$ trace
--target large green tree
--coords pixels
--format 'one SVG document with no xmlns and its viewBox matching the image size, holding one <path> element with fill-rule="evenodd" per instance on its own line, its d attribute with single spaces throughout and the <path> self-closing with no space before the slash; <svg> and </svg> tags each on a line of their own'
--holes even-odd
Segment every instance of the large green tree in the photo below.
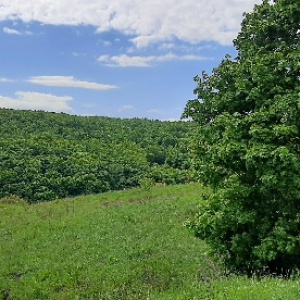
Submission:
<svg viewBox="0 0 300 300">
<path fill-rule="evenodd" d="M 253 12 L 245 14 L 241 27 L 241 31 L 233 42 L 238 54 L 234 60 L 228 54 L 210 76 L 204 72 L 194 78 L 197 84 L 195 91 L 198 98 L 187 103 L 183 116 L 191 118 L 199 124 L 199 131 L 193 148 L 199 177 L 214 190 L 212 194 L 199 209 L 198 214 L 188 223 L 197 236 L 208 241 L 214 251 L 221 256 L 228 270 L 241 272 L 250 275 L 254 272 L 273 272 L 286 275 L 300 266 L 300 101 L 300 0 L 264 0 L 262 4 L 255 6 Z"/>
</svg>

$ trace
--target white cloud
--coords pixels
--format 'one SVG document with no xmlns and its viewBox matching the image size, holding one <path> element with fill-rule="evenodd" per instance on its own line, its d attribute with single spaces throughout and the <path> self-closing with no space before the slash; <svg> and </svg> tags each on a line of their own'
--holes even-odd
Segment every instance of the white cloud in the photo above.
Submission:
<svg viewBox="0 0 300 300">
<path fill-rule="evenodd" d="M 10 83 L 14 82 L 14 80 L 6 78 L 0 78 L 0 83 Z"/>
<path fill-rule="evenodd" d="M 160 49 L 164 50 L 169 49 L 174 49 L 176 47 L 175 43 L 171 43 L 167 42 L 166 43 L 162 43 L 160 46 Z"/>
<path fill-rule="evenodd" d="M 113 85 L 101 84 L 93 82 L 79 80 L 75 78 L 72 76 L 35 76 L 37 77 L 32 77 L 27 80 L 28 82 L 32 83 L 46 86 L 65 87 L 69 87 L 80 88 L 96 90 L 107 90 L 119 88 L 117 86 Z"/>
<path fill-rule="evenodd" d="M 1 0 L 0 20 L 21 20 L 25 22 L 37 21 L 45 24 L 66 25 L 80 25 L 84 24 L 95 26 L 99 32 L 111 30 L 116 30 L 131 36 L 131 40 L 136 47 L 145 47 L 156 42 L 171 42 L 176 39 L 192 43 L 197 43 L 203 41 L 215 41 L 221 44 L 231 44 L 233 38 L 235 38 L 239 30 L 243 12 L 252 11 L 254 4 L 260 4 L 261 0 L 183 0 L 145 0 L 141 1 L 125 0 L 72 0 L 72 6 L 69 0 L 38 1 L 34 0 Z"/>
<path fill-rule="evenodd" d="M 88 55 L 85 53 L 72 52 L 72 55 L 75 57 L 85 57 Z"/>
<path fill-rule="evenodd" d="M 30 31 L 26 30 L 24 33 L 18 30 L 6 27 L 4 27 L 3 30 L 4 33 L 12 35 L 21 35 L 23 34 L 27 35 L 31 35 L 34 34 Z"/>
<path fill-rule="evenodd" d="M 73 98 L 68 96 L 63 97 L 50 94 L 45 94 L 33 92 L 27 92 L 19 91 L 15 93 L 16 98 L 13 98 L 0 96 L 0 107 L 3 108 L 18 109 L 41 110 L 55 112 L 69 112 L 73 109 L 69 106 L 69 102 L 73 100 Z"/>
<path fill-rule="evenodd" d="M 121 107 L 118 111 L 120 112 L 134 109 L 134 106 L 132 105 L 125 105 Z"/>
<path fill-rule="evenodd" d="M 168 53 L 168 54 L 156 56 L 129 56 L 124 54 L 117 56 L 102 55 L 98 59 L 99 62 L 103 63 L 108 66 L 115 67 L 115 66 L 120 67 L 149 67 L 153 64 L 160 62 L 176 61 L 181 60 L 205 60 L 210 59 L 202 56 L 192 55 L 184 55 L 180 56 L 172 53 Z"/>
<path fill-rule="evenodd" d="M 102 42 L 105 47 L 109 47 L 112 46 L 112 42 L 108 41 L 102 41 Z"/>
<path fill-rule="evenodd" d="M 21 35 L 21 32 L 17 30 L 6 27 L 4 27 L 3 30 L 4 33 L 8 34 L 17 35 Z"/>
</svg>

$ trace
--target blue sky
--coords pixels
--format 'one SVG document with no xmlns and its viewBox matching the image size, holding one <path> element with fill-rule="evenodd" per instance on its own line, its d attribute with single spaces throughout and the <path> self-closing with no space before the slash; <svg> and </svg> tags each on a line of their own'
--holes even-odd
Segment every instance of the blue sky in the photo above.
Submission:
<svg viewBox="0 0 300 300">
<path fill-rule="evenodd" d="M 252 11 L 254 4 L 261 4 L 259 0 L 112 0 L 50 0 L 0 0 L 0 107 L 20 109 L 42 110 L 81 115 L 92 115 L 127 118 L 135 117 L 165 120 L 175 120 L 179 119 L 187 101 L 194 98 L 193 91 L 195 87 L 193 77 L 204 70 L 208 72 L 218 65 L 227 53 L 235 55 L 235 50 L 231 43 L 239 31 L 243 13 Z"/>
</svg>

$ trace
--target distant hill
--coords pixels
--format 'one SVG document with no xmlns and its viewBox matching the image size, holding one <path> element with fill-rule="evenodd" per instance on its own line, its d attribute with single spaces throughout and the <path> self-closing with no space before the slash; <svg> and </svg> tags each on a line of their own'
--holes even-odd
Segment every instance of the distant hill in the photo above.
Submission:
<svg viewBox="0 0 300 300">
<path fill-rule="evenodd" d="M 190 156 L 188 152 L 189 141 L 194 131 L 194 124 L 187 122 L 164 122 L 156 120 L 140 119 L 122 119 L 103 117 L 86 117 L 38 111 L 27 111 L 0 109 L 0 198 L 10 195 L 16 195 L 30 202 L 50 200 L 83 194 L 99 193 L 110 190 L 117 190 L 139 186 L 145 177 L 150 182 L 166 184 L 186 183 L 192 180 L 190 168 Z"/>
</svg>

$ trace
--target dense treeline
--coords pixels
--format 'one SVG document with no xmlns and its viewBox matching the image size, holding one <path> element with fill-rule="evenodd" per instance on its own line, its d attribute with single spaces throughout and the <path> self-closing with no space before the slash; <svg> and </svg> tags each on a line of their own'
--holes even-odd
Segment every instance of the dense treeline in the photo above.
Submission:
<svg viewBox="0 0 300 300">
<path fill-rule="evenodd" d="M 80 194 L 97 193 L 139 186 L 143 179 L 147 178 L 155 182 L 166 184 L 183 183 L 191 180 L 190 161 L 188 153 L 188 145 L 193 129 L 193 123 L 177 122 L 162 122 L 157 120 L 137 119 L 121 119 L 102 117 L 83 117 L 37 111 L 23 111 L 0 109 L 0 198 L 10 195 L 17 195 L 31 202 L 50 200 L 57 198 L 73 196 Z"/>
</svg>

